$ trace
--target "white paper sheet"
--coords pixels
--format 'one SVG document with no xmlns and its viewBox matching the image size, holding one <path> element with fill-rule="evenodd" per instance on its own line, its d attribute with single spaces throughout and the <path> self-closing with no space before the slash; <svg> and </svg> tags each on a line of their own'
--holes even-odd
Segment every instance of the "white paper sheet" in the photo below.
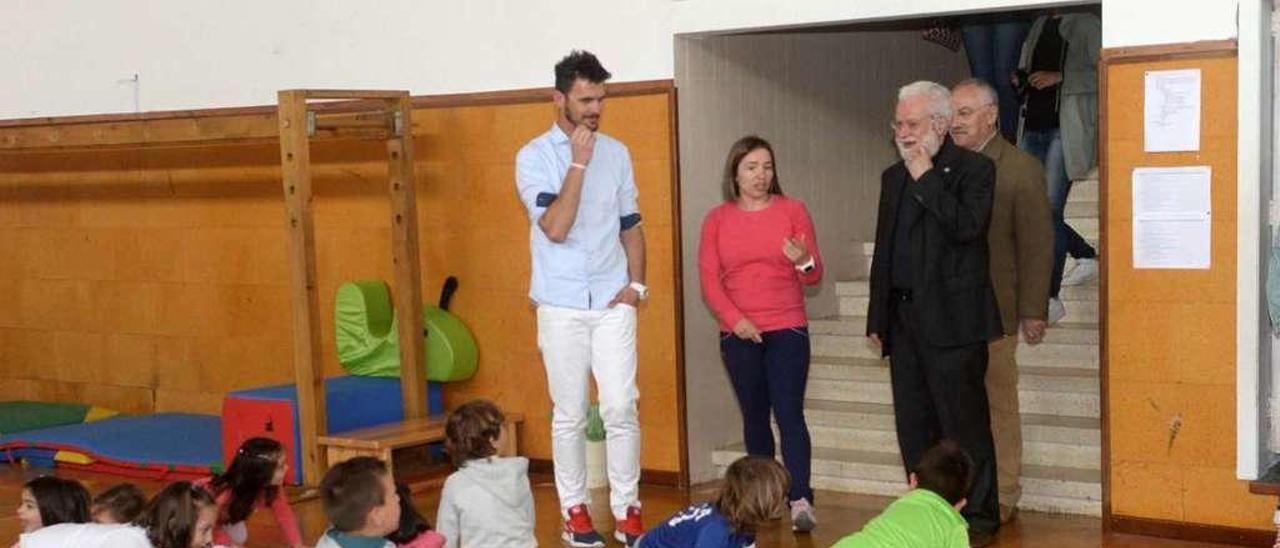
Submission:
<svg viewBox="0 0 1280 548">
<path fill-rule="evenodd" d="M 1207 218 L 1203 220 L 1134 220 L 1134 267 L 1138 269 L 1210 269 L 1210 251 L 1211 223 Z"/>
<path fill-rule="evenodd" d="M 1145 74 L 1144 118 L 1144 148 L 1145 152 L 1198 151 L 1200 146 L 1201 70 L 1196 68 L 1183 70 L 1149 71 Z"/>
<path fill-rule="evenodd" d="M 1211 169 L 1207 166 L 1160 168 L 1136 168 L 1133 173 L 1132 187 L 1133 197 L 1133 260 L 1135 269 L 1210 269 L 1211 215 Z"/>
</svg>

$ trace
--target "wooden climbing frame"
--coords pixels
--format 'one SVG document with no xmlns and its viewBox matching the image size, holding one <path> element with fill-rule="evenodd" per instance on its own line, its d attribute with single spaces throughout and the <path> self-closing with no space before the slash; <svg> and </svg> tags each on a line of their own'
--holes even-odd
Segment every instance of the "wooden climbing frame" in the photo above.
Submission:
<svg viewBox="0 0 1280 548">
<path fill-rule="evenodd" d="M 316 265 L 310 144 L 319 131 L 337 137 L 380 139 L 386 142 L 395 285 L 393 293 L 401 362 L 401 381 L 405 419 L 426 418 L 428 409 L 423 331 L 421 276 L 419 259 L 410 94 L 404 91 L 288 90 L 279 92 L 278 117 L 284 196 L 287 208 L 288 253 L 290 258 L 293 358 L 298 398 L 300 438 L 299 458 L 306 484 L 317 484 L 327 463 L 318 443 L 319 436 L 327 431 L 323 367 L 320 355 L 320 317 Z M 353 108 L 335 112 L 319 112 L 314 107 L 333 100 L 354 101 Z"/>
</svg>

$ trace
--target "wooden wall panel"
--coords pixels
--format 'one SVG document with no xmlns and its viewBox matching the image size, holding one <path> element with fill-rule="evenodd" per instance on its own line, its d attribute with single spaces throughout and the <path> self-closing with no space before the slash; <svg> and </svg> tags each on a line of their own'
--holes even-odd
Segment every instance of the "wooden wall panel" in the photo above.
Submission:
<svg viewBox="0 0 1280 548">
<path fill-rule="evenodd" d="M 26 398 L 88 402 L 133 412 L 186 411 L 217 413 L 222 394 L 235 389 L 292 381 L 288 279 L 278 146 L 266 143 L 142 149 L 0 153 L 0 251 L 0 288 L 11 304 L 0 311 L 0 399 Z M 526 455 L 549 459 L 550 406 L 528 298 L 529 223 L 514 188 L 514 156 L 522 145 L 551 126 L 555 112 L 549 101 L 526 97 L 464 107 L 422 102 L 414 114 L 424 301 L 435 303 L 445 275 L 458 275 L 461 285 L 452 307 L 474 332 L 480 347 L 480 368 L 476 378 L 446 387 L 446 404 L 452 406 L 473 397 L 486 397 L 525 415 Z M 610 98 L 602 129 L 631 147 L 648 245 L 648 279 L 654 295 L 640 313 L 640 382 L 644 469 L 677 473 L 680 467 L 674 243 L 673 131 L 667 84 L 647 93 Z M 325 374 L 341 374 L 333 349 L 332 306 L 337 285 L 349 279 L 392 279 L 385 154 L 381 143 L 318 143 L 313 151 L 317 258 Z M 243 115 L 242 124 L 259 124 L 257 112 Z M 148 120 L 116 124 L 155 124 Z"/>
<path fill-rule="evenodd" d="M 127 413 L 147 413 L 155 410 L 154 391 L 150 387 L 145 388 L 72 382 L 64 382 L 25 378 L 6 378 L 0 378 L 0 392 L 5 400 L 20 399 L 53 402 L 68 402 L 89 404 Z"/>
<path fill-rule="evenodd" d="M 1272 499 L 1248 494 L 1247 482 L 1235 480 L 1235 404 L 1236 156 L 1236 113 L 1237 61 L 1232 49 L 1190 59 L 1146 58 L 1128 61 L 1118 56 L 1105 65 L 1104 262 L 1105 270 L 1104 381 L 1110 516 L 1118 524 L 1134 518 L 1188 524 L 1254 529 L 1271 528 Z M 1210 165 L 1212 170 L 1212 211 L 1211 268 L 1207 270 L 1136 270 L 1132 263 L 1132 172 L 1135 167 Z M 1143 92 L 1145 71 L 1200 67 L 1202 71 L 1201 150 L 1197 152 L 1148 154 L 1143 151 Z"/>
</svg>

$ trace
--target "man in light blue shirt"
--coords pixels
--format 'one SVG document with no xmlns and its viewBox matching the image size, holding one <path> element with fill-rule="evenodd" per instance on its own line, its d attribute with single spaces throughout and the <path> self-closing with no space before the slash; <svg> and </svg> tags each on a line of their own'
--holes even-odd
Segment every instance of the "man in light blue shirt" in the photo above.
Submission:
<svg viewBox="0 0 1280 548">
<path fill-rule="evenodd" d="M 646 297 L 644 240 L 631 161 L 626 146 L 598 131 L 608 73 L 591 53 L 575 50 L 555 65 L 556 89 L 553 96 L 560 113 L 550 130 L 527 143 L 516 156 L 516 189 L 529 214 L 532 269 L 530 296 L 537 306 L 538 342 L 545 365 L 553 408 L 553 458 L 557 490 L 565 523 L 563 538 L 572 547 L 604 547 L 604 539 L 595 529 L 587 509 L 585 458 L 585 431 L 589 397 L 588 377 L 594 375 L 606 434 L 610 504 L 615 520 L 615 538 L 631 547 L 643 532 L 638 495 L 640 436 L 637 412 L 636 361 L 636 305 Z"/>
</svg>

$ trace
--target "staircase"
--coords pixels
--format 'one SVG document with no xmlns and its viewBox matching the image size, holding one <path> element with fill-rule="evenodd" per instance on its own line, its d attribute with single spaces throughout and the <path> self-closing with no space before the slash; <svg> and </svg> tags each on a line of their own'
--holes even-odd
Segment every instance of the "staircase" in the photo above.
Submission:
<svg viewBox="0 0 1280 548">
<path fill-rule="evenodd" d="M 1017 352 L 1023 449 L 1021 510 L 1101 516 L 1101 457 L 1098 307 L 1098 287 L 1094 282 L 1084 286 L 1064 287 L 1060 295 L 1067 309 L 1066 318 L 1048 330 L 1044 342 L 1033 346 L 1020 341 Z M 895 497 L 907 491 L 893 421 L 893 404 L 888 365 L 864 336 L 869 289 L 866 269 L 852 280 L 836 282 L 839 316 L 810 319 L 812 358 L 805 407 L 813 445 L 812 483 L 815 488 Z M 1076 181 L 1066 211 L 1068 223 L 1095 246 L 1098 239 L 1098 181 Z M 715 450 L 713 460 L 721 470 L 746 452 L 740 444 Z M 869 269 L 873 244 L 863 244 L 859 251 L 866 256 L 865 268 Z"/>
</svg>

